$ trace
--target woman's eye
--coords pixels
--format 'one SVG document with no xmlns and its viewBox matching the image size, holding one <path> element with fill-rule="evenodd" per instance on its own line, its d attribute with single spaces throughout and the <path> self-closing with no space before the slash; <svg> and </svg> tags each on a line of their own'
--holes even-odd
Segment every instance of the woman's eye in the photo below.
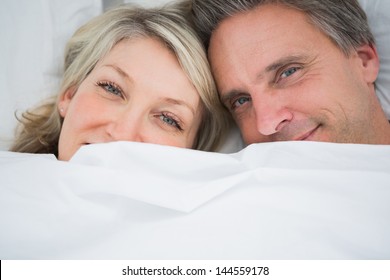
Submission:
<svg viewBox="0 0 390 280">
<path fill-rule="evenodd" d="M 178 121 L 173 117 L 165 113 L 164 113 L 159 116 L 160 120 L 161 120 L 168 125 L 169 125 L 176 128 L 181 131 L 182 129 Z"/>
<path fill-rule="evenodd" d="M 252 100 L 251 99 L 249 96 L 243 96 L 238 98 L 233 102 L 232 107 L 232 109 L 235 109 Z"/>
<path fill-rule="evenodd" d="M 100 82 L 99 81 L 98 86 L 102 87 L 105 91 L 109 93 L 123 98 L 123 94 L 122 91 L 119 86 L 118 86 L 111 82 Z"/>
</svg>

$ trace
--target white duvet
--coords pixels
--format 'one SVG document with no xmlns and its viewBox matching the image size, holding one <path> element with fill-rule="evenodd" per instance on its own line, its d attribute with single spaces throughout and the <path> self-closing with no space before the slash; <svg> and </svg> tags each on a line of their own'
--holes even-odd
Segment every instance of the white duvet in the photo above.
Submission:
<svg viewBox="0 0 390 280">
<path fill-rule="evenodd" d="M 83 147 L 70 162 L 57 161 L 53 155 L 36 155 L 0 152 L 0 259 L 390 259 L 390 146 L 317 143 L 311 142 L 287 142 L 251 145 L 240 152 L 232 154 L 209 153 L 149 144 L 117 142 Z"/>
</svg>

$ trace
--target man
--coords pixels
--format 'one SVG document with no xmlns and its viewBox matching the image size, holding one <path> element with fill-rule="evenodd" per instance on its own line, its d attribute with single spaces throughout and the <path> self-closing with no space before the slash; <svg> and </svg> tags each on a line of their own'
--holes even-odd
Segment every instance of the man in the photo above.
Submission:
<svg viewBox="0 0 390 280">
<path fill-rule="evenodd" d="M 268 1 L 260 0 L 192 0 L 192 8 L 195 24 L 205 44 L 214 76 L 216 80 L 221 101 L 231 113 L 239 128 L 246 144 L 275 141 L 305 140 L 344 143 L 390 144 L 390 125 L 375 94 L 375 82 L 379 69 L 379 61 L 373 36 L 370 31 L 364 11 L 355 0 Z"/>
</svg>

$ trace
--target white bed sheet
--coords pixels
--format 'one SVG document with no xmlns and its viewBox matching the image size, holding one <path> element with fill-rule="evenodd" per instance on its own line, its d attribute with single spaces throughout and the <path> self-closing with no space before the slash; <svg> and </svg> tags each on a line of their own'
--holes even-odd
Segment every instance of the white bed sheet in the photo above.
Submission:
<svg viewBox="0 0 390 280">
<path fill-rule="evenodd" d="M 251 145 L 240 152 L 231 154 L 219 154 L 148 144 L 119 142 L 84 146 L 70 162 L 57 161 L 53 155 L 36 155 L 0 152 L 0 259 L 390 259 L 390 146 L 317 143 L 313 142 L 286 142 Z"/>
</svg>

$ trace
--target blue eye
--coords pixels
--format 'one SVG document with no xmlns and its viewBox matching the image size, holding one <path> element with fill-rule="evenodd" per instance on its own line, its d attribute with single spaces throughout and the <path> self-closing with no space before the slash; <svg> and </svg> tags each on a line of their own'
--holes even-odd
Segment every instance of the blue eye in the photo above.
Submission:
<svg viewBox="0 0 390 280">
<path fill-rule="evenodd" d="M 290 68 L 289 68 L 286 70 L 282 72 L 281 77 L 281 78 L 285 78 L 288 77 L 293 74 L 298 70 L 298 67 L 292 67 Z"/>
<path fill-rule="evenodd" d="M 180 125 L 179 126 L 179 121 L 175 120 L 175 118 L 171 116 L 166 113 L 164 113 L 159 116 L 160 120 L 161 120 L 168 125 L 169 125 L 176 128 L 181 131 L 182 129 Z"/>
<path fill-rule="evenodd" d="M 233 109 L 237 108 L 241 106 L 247 102 L 251 101 L 251 98 L 248 96 L 243 96 L 241 97 L 240 97 L 236 99 L 235 100 L 232 105 L 232 109 Z"/>
<path fill-rule="evenodd" d="M 122 91 L 119 86 L 118 86 L 111 82 L 107 82 L 103 81 L 104 82 L 98 82 L 97 85 L 101 87 L 107 92 L 109 93 L 123 98 L 123 94 Z"/>
</svg>

